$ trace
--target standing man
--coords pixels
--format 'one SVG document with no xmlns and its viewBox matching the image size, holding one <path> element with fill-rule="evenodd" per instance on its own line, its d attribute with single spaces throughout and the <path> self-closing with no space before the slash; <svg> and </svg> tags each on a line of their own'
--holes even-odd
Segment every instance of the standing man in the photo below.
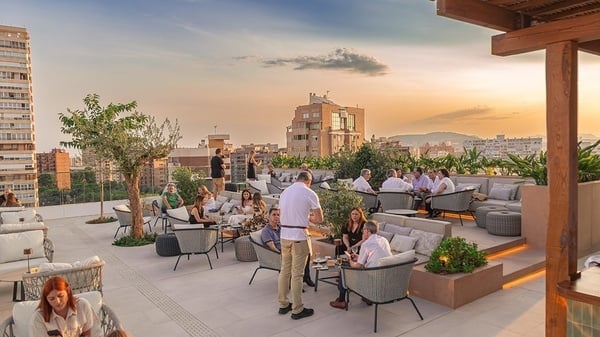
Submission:
<svg viewBox="0 0 600 337">
<path fill-rule="evenodd" d="M 215 151 L 215 155 L 211 160 L 211 175 L 213 183 L 213 196 L 216 201 L 219 192 L 224 190 L 225 180 L 225 165 L 221 153 L 221 149 L 217 148 Z"/>
<path fill-rule="evenodd" d="M 304 308 L 301 295 L 304 270 L 310 251 L 310 245 L 308 233 L 308 226 L 310 222 L 317 224 L 323 222 L 323 214 L 317 194 L 310 189 L 312 177 L 309 172 L 303 171 L 298 174 L 296 182 L 284 190 L 280 195 L 281 221 L 281 244 L 282 262 L 278 282 L 278 292 L 279 314 L 286 314 L 292 310 L 291 319 L 298 319 L 314 315 L 314 309 Z M 291 303 L 287 297 L 291 291 Z"/>
</svg>

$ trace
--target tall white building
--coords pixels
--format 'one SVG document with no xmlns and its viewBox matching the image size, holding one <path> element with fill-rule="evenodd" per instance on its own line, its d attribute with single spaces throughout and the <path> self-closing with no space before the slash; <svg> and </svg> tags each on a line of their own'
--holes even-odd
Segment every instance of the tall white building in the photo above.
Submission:
<svg viewBox="0 0 600 337">
<path fill-rule="evenodd" d="M 19 199 L 25 206 L 32 207 L 38 205 L 35 136 L 30 49 L 30 36 L 25 28 L 6 26 L 0 25 L 0 188 L 10 187 Z"/>
<path fill-rule="evenodd" d="M 487 139 L 465 140 L 462 145 L 468 150 L 471 150 L 476 147 L 478 151 L 481 151 L 484 156 L 488 158 L 501 158 L 506 159 L 508 158 L 507 153 L 509 153 L 522 156 L 539 153 L 542 149 L 542 137 L 512 138 L 507 138 L 503 135 L 497 135 L 496 138 Z"/>
</svg>

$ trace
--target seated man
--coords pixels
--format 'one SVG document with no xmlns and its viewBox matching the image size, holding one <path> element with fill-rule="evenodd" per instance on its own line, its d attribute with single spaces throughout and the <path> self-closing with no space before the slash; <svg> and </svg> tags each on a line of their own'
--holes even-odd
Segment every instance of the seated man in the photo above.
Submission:
<svg viewBox="0 0 600 337">
<path fill-rule="evenodd" d="M 392 255 L 389 243 L 385 238 L 377 234 L 379 227 L 378 221 L 370 220 L 364 224 L 362 235 L 363 240 L 359 255 L 351 254 L 351 257 L 349 261 L 350 267 L 357 268 L 369 268 L 376 267 L 378 259 Z M 345 295 L 346 297 L 346 290 L 343 286 L 341 278 L 338 284 L 339 295 L 337 299 L 330 302 L 331 307 L 343 309 L 346 307 Z"/>
<path fill-rule="evenodd" d="M 281 253 L 280 233 L 280 211 L 277 207 L 273 207 L 269 209 L 268 218 L 268 223 L 263 229 L 261 233 L 261 238 L 262 242 L 272 250 L 276 252 Z M 310 257 L 309 257 L 306 264 L 305 268 L 303 281 L 310 287 L 314 287 L 315 285 L 310 276 Z"/>
<path fill-rule="evenodd" d="M 162 210 L 165 214 L 167 209 L 174 209 L 183 206 L 184 201 L 181 197 L 176 191 L 174 183 L 168 183 L 167 186 L 166 191 L 163 192 L 161 196 L 162 202 Z"/>
<path fill-rule="evenodd" d="M 373 194 L 377 194 L 376 193 L 372 188 L 368 181 L 371 177 L 371 171 L 368 169 L 362 169 L 361 172 L 361 176 L 354 180 L 353 185 L 354 190 Z"/>
<path fill-rule="evenodd" d="M 413 186 L 413 190 L 415 194 L 415 197 L 413 207 L 414 210 L 417 210 L 420 204 L 431 192 L 430 187 L 431 189 L 432 183 L 428 176 L 423 174 L 423 169 L 420 167 L 416 167 L 413 173 L 414 177 L 412 182 Z"/>
<path fill-rule="evenodd" d="M 395 189 L 402 192 L 409 192 L 413 190 L 413 184 L 409 183 L 398 177 L 396 169 L 389 169 L 387 173 L 387 178 L 382 184 L 381 189 Z"/>
</svg>

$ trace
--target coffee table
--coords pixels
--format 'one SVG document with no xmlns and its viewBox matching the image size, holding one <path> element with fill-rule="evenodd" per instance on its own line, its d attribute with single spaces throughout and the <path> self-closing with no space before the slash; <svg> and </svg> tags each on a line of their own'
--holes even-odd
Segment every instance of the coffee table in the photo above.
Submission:
<svg viewBox="0 0 600 337">
<path fill-rule="evenodd" d="M 318 285 L 319 281 L 333 285 L 337 286 L 338 282 L 334 280 L 340 278 L 341 278 L 339 271 L 340 271 L 340 265 L 337 264 L 333 266 L 327 266 L 326 262 L 320 263 L 319 264 L 326 268 L 321 269 L 319 268 L 312 268 L 316 270 L 315 277 L 315 284 L 314 291 L 316 292 L 318 289 Z M 320 272 L 324 272 L 331 273 L 336 272 L 332 277 L 329 273 L 328 276 L 320 277 Z M 349 266 L 348 261 L 345 259 L 342 263 L 343 266 Z"/>
<path fill-rule="evenodd" d="M 26 268 L 20 269 L 13 271 L 0 275 L 0 282 L 13 282 L 13 296 L 12 298 L 13 302 L 17 302 L 24 301 L 25 295 L 23 284 L 23 280 L 22 278 L 23 274 L 27 272 Z M 20 293 L 20 297 L 16 296 Z M 18 290 L 20 286 L 20 291 Z"/>
<path fill-rule="evenodd" d="M 401 215 L 410 217 L 414 217 L 418 212 L 419 211 L 408 209 L 390 209 L 383 212 L 385 213 L 397 215 Z"/>
</svg>

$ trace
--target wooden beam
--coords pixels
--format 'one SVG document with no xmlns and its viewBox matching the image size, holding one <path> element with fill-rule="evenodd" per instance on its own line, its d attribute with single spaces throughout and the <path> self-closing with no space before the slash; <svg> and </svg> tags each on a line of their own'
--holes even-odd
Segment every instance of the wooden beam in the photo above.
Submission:
<svg viewBox="0 0 600 337">
<path fill-rule="evenodd" d="M 599 56 L 600 56 L 600 40 L 593 40 L 595 41 L 591 41 L 579 44 L 579 50 L 592 54 Z"/>
<path fill-rule="evenodd" d="M 520 15 L 509 10 L 496 6 L 488 4 L 479 0 L 437 0 L 437 14 L 446 17 L 498 30 L 503 31 L 512 31 L 526 26 L 521 23 L 522 19 Z"/>
<path fill-rule="evenodd" d="M 546 337 L 564 337 L 566 333 L 566 299 L 558 295 L 557 284 L 576 275 L 577 261 L 577 100 L 577 73 L 578 69 L 577 42 L 566 41 L 548 45 L 546 49 L 546 74 L 547 130 L 549 201 L 549 210 L 546 249 Z"/>
<path fill-rule="evenodd" d="M 492 37 L 492 54 L 502 56 L 514 55 L 542 49 L 551 44 L 559 42 L 572 40 L 581 43 L 592 41 L 600 39 L 600 13 L 569 19 L 556 21 L 497 35 Z"/>
</svg>

